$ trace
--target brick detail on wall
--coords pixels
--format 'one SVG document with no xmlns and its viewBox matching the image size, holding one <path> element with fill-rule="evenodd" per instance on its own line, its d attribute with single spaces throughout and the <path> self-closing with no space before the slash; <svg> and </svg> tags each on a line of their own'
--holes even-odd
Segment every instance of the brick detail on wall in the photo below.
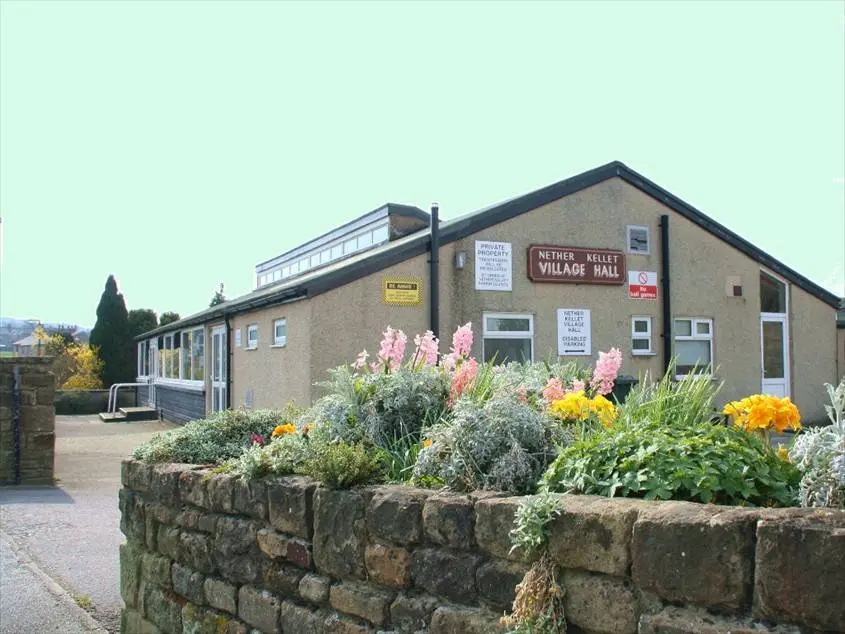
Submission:
<svg viewBox="0 0 845 634">
<path fill-rule="evenodd" d="M 15 465 L 13 411 L 14 372 L 17 367 L 20 377 L 20 484 L 52 484 L 54 475 L 55 435 L 55 377 L 51 371 L 50 358 L 0 358 L 0 485 L 15 483 Z"/>
<path fill-rule="evenodd" d="M 498 619 L 510 607 L 516 586 L 530 565 L 528 558 L 509 551 L 507 534 L 521 498 L 455 495 L 394 486 L 329 490 L 304 477 L 271 478 L 247 485 L 241 480 L 192 465 L 149 465 L 127 460 L 122 466 L 121 527 L 128 541 L 121 549 L 121 594 L 125 603 L 121 634 L 211 632 L 394 633 L 464 634 L 505 632 Z M 746 632 L 765 633 L 845 631 L 841 597 L 845 594 L 845 512 L 802 509 L 754 510 L 683 503 L 649 502 L 560 495 L 563 513 L 550 528 L 550 554 L 559 567 L 567 618 L 573 631 L 629 634 Z"/>
</svg>

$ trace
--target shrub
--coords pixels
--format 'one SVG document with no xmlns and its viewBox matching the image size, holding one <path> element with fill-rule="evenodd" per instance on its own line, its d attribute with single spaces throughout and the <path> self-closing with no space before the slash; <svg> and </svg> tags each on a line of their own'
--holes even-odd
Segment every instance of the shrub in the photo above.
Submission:
<svg viewBox="0 0 845 634">
<path fill-rule="evenodd" d="M 308 456 L 301 468 L 301 473 L 311 476 L 331 488 L 345 488 L 374 481 L 380 473 L 382 466 L 382 457 L 380 453 L 361 443 L 353 444 L 339 442 L 337 443 L 314 443 Z"/>
<path fill-rule="evenodd" d="M 796 465 L 802 475 L 799 488 L 799 500 L 802 507 L 824 507 L 845 508 L 845 376 L 837 386 L 826 385 L 831 404 L 825 406 L 832 425 L 806 431 L 797 437 L 793 446 L 789 452 L 789 457 Z"/>
<path fill-rule="evenodd" d="M 779 457 L 765 441 L 740 429 L 702 422 L 683 427 L 648 422 L 629 426 L 619 424 L 579 441 L 563 451 L 544 475 L 542 488 L 552 491 L 665 500 L 670 499 L 733 505 L 790 505 L 794 503 L 799 474 L 792 465 Z"/>
<path fill-rule="evenodd" d="M 303 465 L 310 455 L 311 447 L 307 437 L 301 434 L 294 433 L 275 438 L 269 444 L 263 445 L 254 443 L 239 456 L 231 459 L 226 464 L 226 471 L 242 476 L 248 479 L 255 479 L 268 475 L 286 475 L 300 472 Z"/>
<path fill-rule="evenodd" d="M 229 410 L 215 413 L 206 419 L 190 422 L 182 427 L 155 435 L 152 439 L 136 448 L 132 455 L 137 459 L 150 463 L 169 462 L 177 462 L 199 464 L 214 464 L 236 457 L 253 445 L 253 434 L 268 438 L 276 426 L 297 416 L 298 412 L 292 405 L 284 410 L 271 409 L 250 411 L 244 410 Z"/>
<path fill-rule="evenodd" d="M 536 410 L 513 394 L 497 394 L 481 406 L 466 397 L 455 403 L 451 418 L 440 422 L 425 432 L 426 439 L 420 452 L 413 473 L 413 482 L 422 485 L 442 484 L 454 490 L 497 490 L 518 493 L 533 492 L 538 478 L 557 452 L 556 445 L 571 443 L 571 432 L 543 412 Z"/>
</svg>

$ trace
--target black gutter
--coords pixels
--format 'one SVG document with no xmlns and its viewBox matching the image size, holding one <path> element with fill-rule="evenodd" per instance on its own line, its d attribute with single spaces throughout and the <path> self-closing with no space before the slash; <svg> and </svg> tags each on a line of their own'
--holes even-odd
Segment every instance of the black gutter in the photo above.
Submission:
<svg viewBox="0 0 845 634">
<path fill-rule="evenodd" d="M 664 374 L 669 370 L 672 360 L 672 333 L 671 292 L 669 258 L 669 216 L 664 214 L 660 218 L 661 240 L 661 294 L 663 329 L 664 367 Z"/>
<path fill-rule="evenodd" d="M 439 251 L 440 247 L 439 224 L 439 207 L 437 203 L 433 203 L 431 209 L 430 242 L 430 278 L 429 282 L 430 290 L 430 329 L 435 338 L 439 338 Z"/>
<path fill-rule="evenodd" d="M 231 409 L 232 391 L 232 382 L 233 352 L 231 344 L 231 334 L 230 319 L 228 314 L 224 315 L 225 320 L 226 362 L 226 410 Z"/>
</svg>

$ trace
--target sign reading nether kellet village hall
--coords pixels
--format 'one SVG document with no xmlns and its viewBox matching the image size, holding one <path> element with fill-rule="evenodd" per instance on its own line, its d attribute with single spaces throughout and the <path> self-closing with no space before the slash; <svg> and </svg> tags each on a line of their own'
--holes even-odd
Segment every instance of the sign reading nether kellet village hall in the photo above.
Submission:
<svg viewBox="0 0 845 634">
<path fill-rule="evenodd" d="M 528 249 L 528 278 L 536 282 L 549 282 L 595 284 L 623 284 L 625 280 L 625 257 L 621 251 L 599 249 L 542 245 L 531 245 Z"/>
</svg>

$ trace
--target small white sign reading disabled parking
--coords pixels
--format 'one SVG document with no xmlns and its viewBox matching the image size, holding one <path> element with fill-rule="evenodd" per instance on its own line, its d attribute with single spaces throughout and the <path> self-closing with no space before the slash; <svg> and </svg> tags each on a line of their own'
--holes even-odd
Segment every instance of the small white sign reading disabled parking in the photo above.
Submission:
<svg viewBox="0 0 845 634">
<path fill-rule="evenodd" d="M 591 356 L 591 318 L 590 309 L 557 309 L 558 333 L 558 356 Z"/>
<path fill-rule="evenodd" d="M 475 289 L 493 291 L 512 291 L 512 243 L 503 242 L 475 241 Z"/>
</svg>

